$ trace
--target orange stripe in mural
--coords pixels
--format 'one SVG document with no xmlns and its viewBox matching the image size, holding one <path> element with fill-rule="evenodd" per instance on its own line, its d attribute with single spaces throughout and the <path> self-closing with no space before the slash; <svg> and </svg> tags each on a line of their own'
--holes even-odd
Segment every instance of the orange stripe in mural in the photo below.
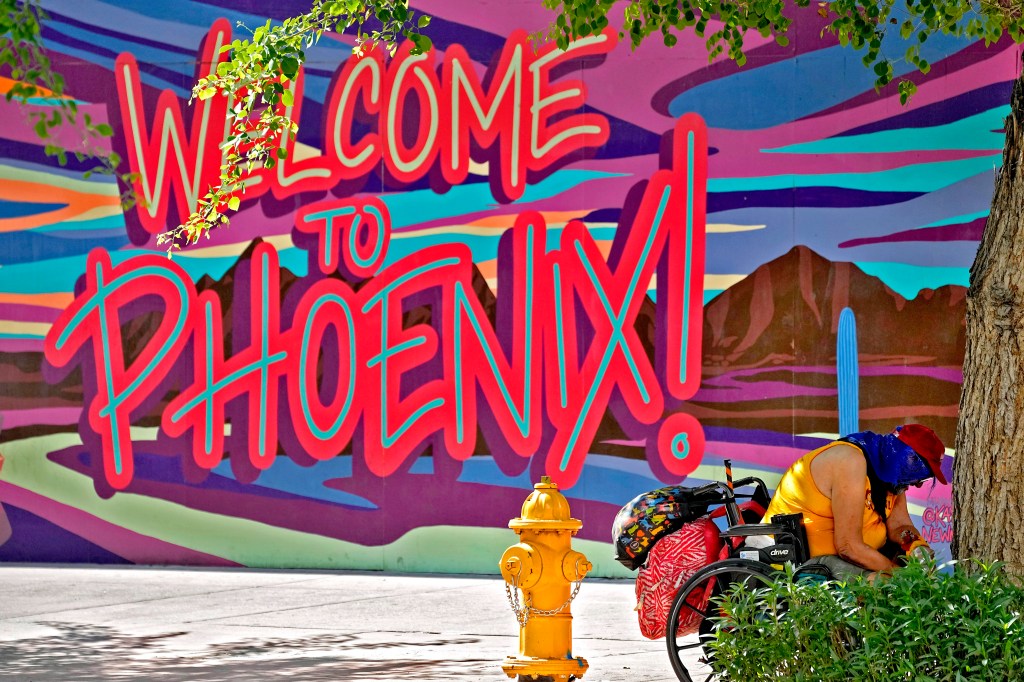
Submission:
<svg viewBox="0 0 1024 682">
<path fill-rule="evenodd" d="M 507 214 L 503 215 L 489 215 L 465 224 L 480 227 L 505 228 L 510 228 L 514 223 L 517 217 L 515 214 Z M 576 211 L 543 211 L 541 214 L 549 225 L 568 222 L 570 220 L 579 218 L 586 213 L 578 210 Z"/>
<path fill-rule="evenodd" d="M 60 293 L 27 294 L 0 293 L 0 304 L 8 304 L 25 305 L 60 309 L 64 309 L 73 301 L 73 294 L 69 292 L 67 293 L 59 292 Z"/>
<path fill-rule="evenodd" d="M 476 265 L 482 276 L 486 279 L 495 279 L 497 276 L 497 260 L 480 261 Z"/>
<path fill-rule="evenodd" d="M 53 203 L 54 197 L 67 203 L 65 207 L 29 216 L 5 219 L 0 219 L 0 232 L 24 230 L 55 223 L 75 217 L 102 206 L 115 206 L 119 200 L 116 196 L 89 194 L 63 188 L 55 188 L 49 185 L 17 180 L 6 180 L 0 184 L 0 199 L 19 202 Z"/>
<path fill-rule="evenodd" d="M 16 84 L 20 83 L 24 84 L 24 82 L 4 77 L 0 77 L 0 93 L 7 93 Z M 37 89 L 36 97 L 52 97 L 53 94 L 51 90 L 36 85 Z"/>
</svg>

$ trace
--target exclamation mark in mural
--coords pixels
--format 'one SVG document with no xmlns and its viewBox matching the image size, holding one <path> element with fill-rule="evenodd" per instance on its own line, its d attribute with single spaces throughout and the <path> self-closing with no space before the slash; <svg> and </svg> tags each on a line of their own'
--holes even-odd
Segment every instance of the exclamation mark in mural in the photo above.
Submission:
<svg viewBox="0 0 1024 682">
<path fill-rule="evenodd" d="M 859 431 L 859 421 L 858 417 L 859 405 L 858 360 L 855 314 L 848 306 L 841 311 L 839 319 L 836 348 L 839 430 L 841 436 Z"/>
</svg>

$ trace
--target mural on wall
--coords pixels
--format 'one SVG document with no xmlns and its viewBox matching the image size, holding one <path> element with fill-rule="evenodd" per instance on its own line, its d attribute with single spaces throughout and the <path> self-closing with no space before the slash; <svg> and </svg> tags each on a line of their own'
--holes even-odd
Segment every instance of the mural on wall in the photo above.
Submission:
<svg viewBox="0 0 1024 682">
<path fill-rule="evenodd" d="M 722 476 L 721 459 L 774 485 L 789 462 L 852 425 L 881 431 L 908 420 L 929 424 L 952 446 L 961 378 L 966 275 L 986 217 L 1018 55 L 1016 47 L 936 40 L 910 107 L 887 90 L 877 95 L 857 55 L 820 38 L 821 18 L 801 14 L 789 47 L 753 38 L 747 67 L 708 60 L 699 40 L 632 50 L 612 31 L 577 42 L 567 53 L 532 45 L 526 34 L 550 21 L 538 1 L 414 3 L 433 17 L 431 54 L 353 57 L 347 37 L 326 37 L 292 85 L 300 132 L 275 169 L 251 173 L 240 211 L 228 227 L 168 260 L 154 236 L 180 222 L 218 173 L 227 102 L 218 98 L 185 105 L 195 76 L 210 71 L 238 26 L 263 23 L 250 2 L 153 2 L 44 1 L 52 17 L 43 34 L 80 107 L 114 128 L 113 147 L 138 176 L 139 205 L 122 211 L 116 181 L 52 163 L 28 125 L 0 130 L 0 415 L 0 502 L 10 527 L 0 561 L 63 561 L 493 571 L 532 481 L 552 475 L 585 525 L 578 538 L 602 575 L 622 575 L 608 542 L 613 513 L 639 492 L 682 480 L 694 485 Z M 951 531 L 948 486 L 910 490 L 911 509 L 925 536 L 947 555 Z M 275 5 L 277 20 L 306 8 L 300 0 Z M 15 105 L 0 103 L 12 123 L 26 118 Z"/>
</svg>

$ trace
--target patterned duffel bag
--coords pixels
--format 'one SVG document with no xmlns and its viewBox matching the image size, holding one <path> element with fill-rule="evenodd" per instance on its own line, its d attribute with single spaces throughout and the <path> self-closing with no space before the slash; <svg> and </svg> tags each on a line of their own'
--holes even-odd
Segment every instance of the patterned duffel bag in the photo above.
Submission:
<svg viewBox="0 0 1024 682">
<path fill-rule="evenodd" d="M 641 634 L 650 639 L 657 639 L 666 636 L 667 622 L 672 603 L 681 586 L 699 569 L 718 559 L 722 548 L 719 528 L 706 516 L 684 525 L 674 532 L 661 538 L 651 549 L 644 566 L 640 567 L 636 581 L 637 609 Z M 696 632 L 700 621 L 699 613 L 704 613 L 711 595 L 697 592 L 691 595 L 688 601 L 697 611 L 684 609 L 685 616 L 681 617 L 677 636 L 683 636 Z"/>
</svg>

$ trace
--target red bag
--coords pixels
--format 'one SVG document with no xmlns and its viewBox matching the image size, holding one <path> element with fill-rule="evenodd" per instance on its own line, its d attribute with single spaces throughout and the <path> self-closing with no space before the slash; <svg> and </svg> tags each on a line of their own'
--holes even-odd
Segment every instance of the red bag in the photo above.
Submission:
<svg viewBox="0 0 1024 682">
<path fill-rule="evenodd" d="M 660 539 L 651 550 L 644 566 L 640 567 L 636 582 L 637 609 L 641 633 L 648 639 L 665 638 L 668 618 L 673 600 L 683 583 L 699 569 L 718 559 L 722 546 L 719 529 L 709 518 L 699 518 L 676 531 Z M 677 636 L 684 636 L 697 631 L 700 617 L 690 609 L 683 609 L 686 616 L 681 618 Z M 689 599 L 690 603 L 702 613 L 706 607 L 711 594 L 693 593 Z"/>
</svg>

